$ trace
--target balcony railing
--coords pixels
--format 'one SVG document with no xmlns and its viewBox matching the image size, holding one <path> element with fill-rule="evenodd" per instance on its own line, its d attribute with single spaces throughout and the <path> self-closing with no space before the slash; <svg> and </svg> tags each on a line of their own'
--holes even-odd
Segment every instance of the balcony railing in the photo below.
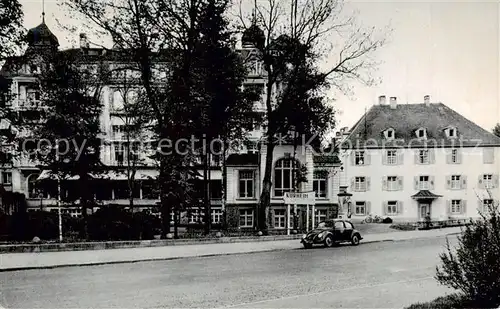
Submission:
<svg viewBox="0 0 500 309">
<path fill-rule="evenodd" d="M 18 102 L 18 108 L 23 109 L 33 109 L 46 108 L 46 106 L 42 104 L 43 103 L 39 100 L 29 99 L 19 99 Z"/>
</svg>

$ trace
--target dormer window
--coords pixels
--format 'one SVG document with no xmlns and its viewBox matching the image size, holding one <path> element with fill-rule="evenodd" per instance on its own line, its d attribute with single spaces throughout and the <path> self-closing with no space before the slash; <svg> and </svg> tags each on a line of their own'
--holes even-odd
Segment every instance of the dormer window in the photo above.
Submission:
<svg viewBox="0 0 500 309">
<path fill-rule="evenodd" d="M 394 129 L 390 128 L 386 130 L 385 129 L 384 134 L 386 139 L 394 139 L 395 137 L 395 133 Z"/>
<path fill-rule="evenodd" d="M 457 129 L 454 127 L 449 127 L 445 129 L 445 133 L 448 138 L 456 138 L 457 136 Z"/>
<path fill-rule="evenodd" d="M 416 134 L 417 138 L 426 138 L 426 129 L 424 128 L 419 128 L 416 132 Z"/>
</svg>

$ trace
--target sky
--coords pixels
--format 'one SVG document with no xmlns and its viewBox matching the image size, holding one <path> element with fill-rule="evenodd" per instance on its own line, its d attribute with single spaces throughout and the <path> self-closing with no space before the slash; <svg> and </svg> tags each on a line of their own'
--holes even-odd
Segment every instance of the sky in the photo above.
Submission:
<svg viewBox="0 0 500 309">
<path fill-rule="evenodd" d="M 392 33 L 387 44 L 374 55 L 380 63 L 375 74 L 383 81 L 376 86 L 368 87 L 354 83 L 354 95 L 348 96 L 334 92 L 335 101 L 334 106 L 339 111 L 337 129 L 345 126 L 350 128 L 363 114 L 365 110 L 378 103 L 378 96 L 397 97 L 398 104 L 422 103 L 424 95 L 431 95 L 431 102 L 441 102 L 450 107 L 487 130 L 491 130 L 495 124 L 500 122 L 500 2 L 492 0 L 477 1 L 469 0 L 416 1 L 400 0 L 387 1 L 365 0 L 347 0 L 346 9 L 357 11 L 359 20 L 366 25 L 371 25 L 381 29 L 389 25 L 392 29 Z M 57 4 L 58 0 L 45 0 L 46 23 L 59 40 L 62 48 L 69 47 L 77 42 L 79 33 L 70 33 L 61 28 L 58 23 L 76 25 Z M 36 27 L 41 21 L 42 0 L 20 0 L 24 10 L 26 28 Z"/>
</svg>

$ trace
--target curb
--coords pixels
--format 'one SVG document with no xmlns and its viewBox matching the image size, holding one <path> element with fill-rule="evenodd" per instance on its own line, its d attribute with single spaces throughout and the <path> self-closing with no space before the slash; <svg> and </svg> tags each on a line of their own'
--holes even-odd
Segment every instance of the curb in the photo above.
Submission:
<svg viewBox="0 0 500 309">
<path fill-rule="evenodd" d="M 301 235 L 277 235 L 273 236 L 247 237 L 244 238 L 225 237 L 210 239 L 199 239 L 195 240 L 191 239 L 163 240 L 122 241 L 97 242 L 77 243 L 61 243 L 27 244 L 0 245 L 0 254 L 17 253 L 33 253 L 56 252 L 80 251 L 106 250 L 157 247 L 177 246 L 196 245 L 214 244 L 237 243 L 260 242 L 295 240 L 300 239 Z"/>
<path fill-rule="evenodd" d="M 244 252 L 224 253 L 204 254 L 189 256 L 168 257 L 162 258 L 155 258 L 131 260 L 114 261 L 104 262 L 79 263 L 43 266 L 20 267 L 0 269 L 0 273 L 7 272 L 31 270 L 44 269 L 52 269 L 70 267 L 76 267 L 95 266 L 119 264 L 123 264 L 147 262 L 162 261 L 176 260 L 190 258 L 204 258 L 220 256 L 236 255 L 251 254 L 267 252 L 274 252 L 290 250 L 303 250 L 303 248 L 300 247 L 296 248 L 263 249 L 254 251 Z M 374 243 L 389 242 L 399 242 L 418 239 L 435 238 L 461 234 L 459 232 L 442 235 L 418 237 L 405 239 L 386 239 L 367 241 L 363 241 L 361 245 Z M 294 239 L 286 239 L 290 241 Z"/>
<path fill-rule="evenodd" d="M 290 250 L 290 248 L 284 248 L 280 249 L 264 249 L 255 251 L 243 252 L 226 253 L 204 254 L 189 256 L 168 257 L 131 260 L 114 261 L 104 262 L 77 263 L 71 264 L 66 264 L 43 266 L 20 267 L 0 269 L 0 273 L 4 272 L 21 271 L 27 270 L 50 269 L 73 267 L 98 266 L 105 265 L 138 263 L 145 262 L 162 261 L 177 260 L 191 258 L 206 258 L 219 256 L 238 255 L 259 253 L 268 252 L 273 252 Z"/>
</svg>

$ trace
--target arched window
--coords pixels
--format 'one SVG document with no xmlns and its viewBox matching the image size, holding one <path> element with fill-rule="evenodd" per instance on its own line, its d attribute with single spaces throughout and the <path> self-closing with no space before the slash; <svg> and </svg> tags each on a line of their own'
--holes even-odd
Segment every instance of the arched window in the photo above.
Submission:
<svg viewBox="0 0 500 309">
<path fill-rule="evenodd" d="M 294 168 L 297 172 L 300 167 L 300 163 L 296 160 L 289 158 L 282 158 L 284 159 L 279 159 L 276 163 L 274 171 L 274 196 L 279 197 L 284 196 L 284 193 L 292 191 L 294 186 L 295 181 L 295 177 Z"/>
<path fill-rule="evenodd" d="M 124 106 L 122 92 L 119 90 L 115 90 L 113 93 L 113 109 L 115 110 L 119 110 L 123 109 Z"/>
<path fill-rule="evenodd" d="M 37 183 L 36 182 L 39 175 L 40 174 L 36 173 L 34 174 L 30 174 L 27 178 L 27 185 L 28 197 L 31 198 L 38 198 L 39 196 L 39 191 L 37 187 Z"/>
</svg>

